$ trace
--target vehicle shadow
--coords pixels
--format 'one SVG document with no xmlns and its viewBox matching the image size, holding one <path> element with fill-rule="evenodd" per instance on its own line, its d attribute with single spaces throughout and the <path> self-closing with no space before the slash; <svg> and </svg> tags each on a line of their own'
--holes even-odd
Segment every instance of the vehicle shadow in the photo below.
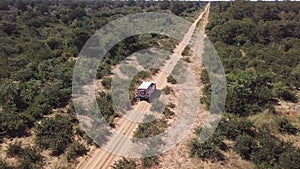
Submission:
<svg viewBox="0 0 300 169">
<path fill-rule="evenodd" d="M 158 100 L 162 93 L 162 91 L 157 89 L 156 89 L 150 97 L 149 100 L 150 103 L 156 100 Z"/>
</svg>

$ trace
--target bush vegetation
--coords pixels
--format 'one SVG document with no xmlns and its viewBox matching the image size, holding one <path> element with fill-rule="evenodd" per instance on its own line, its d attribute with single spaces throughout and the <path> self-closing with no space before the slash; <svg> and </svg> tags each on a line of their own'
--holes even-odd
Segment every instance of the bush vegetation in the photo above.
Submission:
<svg viewBox="0 0 300 169">
<path fill-rule="evenodd" d="M 294 72 L 298 70 L 298 64 L 300 58 L 295 53 L 300 50 L 294 47 L 299 43 L 299 36 L 292 27 L 297 27 L 298 23 L 296 17 L 287 17 L 287 14 L 280 11 L 290 11 L 292 14 L 295 10 L 295 6 L 299 6 L 299 3 L 287 3 L 283 4 L 277 3 L 255 3 L 238 1 L 231 5 L 225 2 L 219 3 L 214 3 L 211 8 L 210 21 L 207 26 L 207 32 L 210 39 L 213 43 L 224 65 L 226 74 L 228 88 L 227 93 L 226 112 L 228 112 L 244 116 L 260 112 L 270 106 L 276 104 L 277 99 L 282 99 L 286 101 L 297 102 L 294 89 L 299 88 L 297 80 L 292 74 L 286 74 L 286 72 Z M 210 88 L 208 83 L 204 91 L 205 93 L 204 102 L 209 106 L 209 96 Z M 276 8 L 274 15 L 263 15 L 272 9 Z M 208 76 L 203 76 L 202 81 L 208 82 Z M 246 11 L 253 11 L 249 13 Z"/>
<path fill-rule="evenodd" d="M 189 57 L 185 57 L 183 58 L 182 59 L 182 60 L 188 63 L 191 63 L 191 61 Z"/>
<path fill-rule="evenodd" d="M 86 155 L 88 151 L 88 149 L 82 144 L 76 141 L 77 142 L 73 142 L 69 147 L 67 151 L 66 156 L 68 161 L 71 161 L 75 159 L 80 156 Z"/>
<path fill-rule="evenodd" d="M 254 126 L 252 123 L 243 117 L 239 117 L 226 114 L 222 119 L 217 128 L 214 132 L 208 139 L 209 140 L 204 141 L 202 136 L 205 135 L 205 131 L 201 128 L 196 129 L 196 133 L 197 137 L 191 140 L 189 145 L 190 151 L 191 156 L 200 158 L 212 161 L 220 160 L 224 160 L 224 155 L 223 151 L 227 151 L 229 147 L 223 142 L 225 138 L 234 142 L 233 150 L 239 154 L 242 158 L 242 159 L 252 161 L 259 168 L 297 168 L 297 165 L 293 162 L 290 161 L 294 160 L 299 154 L 300 150 L 292 145 L 292 143 L 283 141 L 276 137 L 272 134 L 269 128 L 266 124 L 259 127 Z M 207 129 L 208 132 L 211 129 Z M 289 160 L 291 163 L 288 163 Z"/>
<path fill-rule="evenodd" d="M 183 51 L 181 55 L 184 56 L 189 56 L 191 52 L 191 50 L 189 46 L 186 46 Z"/>
<path fill-rule="evenodd" d="M 42 120 L 41 124 L 36 125 L 36 144 L 41 148 L 46 149 L 50 149 L 53 155 L 59 155 L 65 152 L 65 151 L 68 146 L 68 145 L 72 143 L 73 131 L 73 124 L 70 117 L 65 117 L 61 115 L 57 115 L 53 118 L 49 118 Z"/>
<path fill-rule="evenodd" d="M 171 115 L 172 117 L 175 113 L 167 107 L 166 107 L 163 113 L 166 118 L 171 118 Z"/>
<path fill-rule="evenodd" d="M 165 107 L 170 108 L 172 109 L 176 107 L 177 106 L 173 103 L 168 103 L 170 104 L 166 104 L 168 105 Z"/>
<path fill-rule="evenodd" d="M 281 118 L 276 119 L 276 123 L 278 131 L 282 133 L 294 134 L 295 135 L 297 133 L 298 129 L 294 126 L 292 125 L 290 120 L 289 119 L 285 117 L 281 117 Z"/>
<path fill-rule="evenodd" d="M 169 75 L 167 78 L 167 82 L 172 84 L 176 84 L 177 83 L 175 79 L 174 80 L 173 76 Z"/>
<path fill-rule="evenodd" d="M 15 142 L 17 143 L 13 143 L 9 144 L 7 151 L 7 153 L 9 156 L 18 158 L 20 161 L 18 168 L 34 168 L 36 169 L 41 167 L 42 157 L 40 153 L 37 148 L 33 147 L 26 147 L 24 148 L 22 147 L 20 142 Z M 10 168 L 7 163 L 6 164 L 4 160 L 3 162 L 0 162 L 0 166 L 3 165 L 3 168 L 8 167 L 6 168 Z"/>
<path fill-rule="evenodd" d="M 51 114 L 53 109 L 61 108 L 70 103 L 72 88 L 72 77 L 74 65 L 81 49 L 90 36 L 107 23 L 120 17 L 135 13 L 151 11 L 171 12 L 184 17 L 189 17 L 203 7 L 203 2 L 180 2 L 128 1 L 82 2 L 76 1 L 33 1 L 19 0 L 15 1 L 3 0 L 0 4 L 1 21 L 0 26 L 0 115 L 0 128 L 1 138 L 12 138 L 26 136 L 31 129 L 36 126 L 36 144 L 43 149 L 50 149 L 56 155 L 63 153 L 67 148 L 69 144 L 73 144 L 73 134 L 72 126 L 77 121 L 61 117 L 45 118 L 45 115 Z M 103 78 L 111 74 L 111 68 L 133 52 L 150 47 L 155 47 L 172 51 L 176 44 L 175 40 L 166 36 L 151 34 L 144 34 L 126 38 L 113 47 L 103 59 L 97 72 L 97 78 Z M 109 94 L 103 94 L 97 99 L 107 105 L 98 104 L 103 111 L 107 120 L 111 123 L 116 115 L 110 103 L 111 101 Z M 102 82 L 105 88 L 110 89 L 110 78 L 104 78 Z M 35 168 L 26 160 L 22 160 L 22 168 Z"/>
<path fill-rule="evenodd" d="M 144 118 L 143 123 L 140 123 L 138 126 L 138 127 L 134 133 L 134 137 L 137 138 L 143 138 L 152 137 L 157 135 L 163 132 L 167 125 L 166 121 L 162 119 L 154 119 L 156 118 L 152 115 L 146 115 Z"/>
<path fill-rule="evenodd" d="M 136 169 L 137 164 L 136 163 L 135 161 L 131 160 L 129 160 L 123 157 L 123 158 L 115 162 L 113 166 L 111 167 L 114 169 Z"/>
<path fill-rule="evenodd" d="M 153 165 L 157 165 L 158 163 L 158 157 L 156 156 L 152 156 L 150 157 L 146 157 L 142 158 L 142 165 L 145 167 L 149 168 L 153 166 Z"/>
<path fill-rule="evenodd" d="M 101 82 L 101 83 L 105 89 L 110 89 L 111 87 L 112 78 L 108 77 L 104 77 Z"/>
<path fill-rule="evenodd" d="M 276 112 L 275 105 L 281 100 L 297 103 L 298 99 L 295 94 L 299 87 L 299 79 L 298 74 L 300 57 L 297 55 L 300 51 L 296 46 L 300 44 L 299 27 L 299 16 L 297 12 L 300 5 L 300 3 L 289 2 L 285 3 L 275 3 L 236 1 L 234 2 L 214 2 L 211 6 L 211 11 L 206 29 L 209 38 L 212 42 L 218 53 L 224 66 L 227 80 L 227 94 L 225 111 L 225 115 L 222 119 L 212 137 L 203 143 L 196 139 L 193 139 L 190 144 L 190 151 L 191 155 L 205 159 L 216 160 L 222 153 L 218 146 L 213 144 L 216 140 L 228 139 L 234 142 L 233 150 L 239 154 L 243 159 L 251 161 L 259 168 L 299 168 L 298 161 L 300 148 L 294 147 L 292 143 L 283 141 L 276 137 L 269 128 L 270 123 L 264 124 L 257 126 L 248 117 L 262 112 L 269 109 L 272 113 Z M 201 80 L 204 85 L 203 91 L 204 95 L 201 101 L 209 107 L 211 88 L 207 71 L 203 69 Z M 276 121 L 277 129 L 282 133 L 296 134 L 297 130 L 287 118 L 281 118 Z M 209 54 L 204 53 L 205 56 Z"/>
<path fill-rule="evenodd" d="M 162 91 L 167 95 L 171 94 L 173 91 L 171 87 L 169 86 L 167 86 L 163 88 Z"/>
<path fill-rule="evenodd" d="M 97 99 L 97 103 L 100 111 L 103 117 L 106 121 L 108 123 L 111 125 L 115 124 L 114 123 L 114 118 L 120 115 L 115 111 L 114 105 L 113 107 L 113 102 L 112 97 L 110 93 L 101 92 L 99 95 L 100 96 L 95 99 Z"/>
</svg>

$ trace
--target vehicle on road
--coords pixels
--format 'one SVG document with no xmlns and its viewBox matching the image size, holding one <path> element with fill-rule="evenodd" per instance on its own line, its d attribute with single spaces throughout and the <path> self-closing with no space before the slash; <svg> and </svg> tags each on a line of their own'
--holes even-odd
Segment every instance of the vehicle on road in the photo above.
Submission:
<svg viewBox="0 0 300 169">
<path fill-rule="evenodd" d="M 136 92 L 136 95 L 135 95 L 137 99 L 141 100 L 145 100 L 149 102 L 150 100 L 151 95 L 155 92 L 156 88 L 156 83 L 154 82 L 143 82 L 138 88 Z"/>
</svg>

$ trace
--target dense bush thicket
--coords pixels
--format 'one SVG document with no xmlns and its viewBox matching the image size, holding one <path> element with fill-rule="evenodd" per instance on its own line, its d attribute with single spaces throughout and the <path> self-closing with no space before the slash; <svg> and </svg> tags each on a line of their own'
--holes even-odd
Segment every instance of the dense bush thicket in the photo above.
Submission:
<svg viewBox="0 0 300 169">
<path fill-rule="evenodd" d="M 237 1 L 233 3 L 222 2 L 218 3 L 213 3 L 211 7 L 210 20 L 206 28 L 208 36 L 213 43 L 223 63 L 225 70 L 227 81 L 227 98 L 225 110 L 226 114 L 221 121 L 213 136 L 203 143 L 197 138 L 190 141 L 190 151 L 191 155 L 205 159 L 214 160 L 222 160 L 222 154 L 226 149 L 222 150 L 223 145 L 219 145 L 214 143 L 227 139 L 234 142 L 233 150 L 239 154 L 243 159 L 251 161 L 256 164 L 258 168 L 299 168 L 299 155 L 300 149 L 293 146 L 291 143 L 282 141 L 273 135 L 267 124 L 260 126 L 255 126 L 253 121 L 248 120 L 249 115 L 260 113 L 268 108 L 272 114 L 277 111 L 273 108 L 279 99 L 290 102 L 298 102 L 295 93 L 299 88 L 299 67 L 300 59 L 299 55 L 300 51 L 297 46 L 300 44 L 300 12 L 299 14 L 300 3 L 296 2 L 278 3 Z M 277 129 L 282 133 L 296 134 L 297 130 L 287 118 L 281 118 L 276 121 Z M 205 85 L 203 90 L 204 96 L 201 101 L 209 107 L 211 90 L 207 71 L 203 70 L 201 80 Z M 196 131 L 201 131 L 204 129 L 199 129 Z"/>
<path fill-rule="evenodd" d="M 243 117 L 238 117 L 235 115 L 226 114 L 221 121 L 217 129 L 207 141 L 202 142 L 200 132 L 204 133 L 206 132 L 201 130 L 210 130 L 208 129 L 197 128 L 195 132 L 198 137 L 195 138 L 190 141 L 190 152 L 191 156 L 199 157 L 205 159 L 213 161 L 218 160 L 224 160 L 224 154 L 229 148 L 223 141 L 225 138 L 234 142 L 233 149 L 236 152 L 244 159 L 253 161 L 257 166 L 259 168 L 297 168 L 300 159 L 295 159 L 295 157 L 299 157 L 300 149 L 294 147 L 291 143 L 282 141 L 273 135 L 271 133 L 270 129 L 265 125 L 261 127 L 255 127 L 251 121 Z M 297 160 L 294 162 L 290 161 Z"/>
<path fill-rule="evenodd" d="M 228 93 L 225 111 L 243 116 L 259 112 L 276 103 L 277 99 L 282 99 L 286 101 L 297 102 L 294 90 L 299 88 L 299 67 L 300 59 L 299 55 L 300 51 L 297 47 L 300 43 L 299 35 L 300 29 L 299 21 L 300 17 L 299 11 L 300 3 L 296 2 L 280 3 L 267 3 L 261 2 L 255 3 L 238 1 L 232 4 L 223 2 L 212 5 L 210 20 L 207 27 L 207 32 L 210 39 L 214 44 L 222 61 L 227 75 Z M 209 86 L 207 86 L 205 91 L 209 94 Z"/>
<path fill-rule="evenodd" d="M 46 149 L 51 149 L 53 155 L 59 155 L 63 153 L 70 143 L 72 143 L 73 129 L 73 124 L 70 118 L 59 115 L 57 115 L 53 118 L 49 118 L 42 120 L 41 124 L 37 125 L 36 130 L 36 144 L 40 147 Z"/>
<path fill-rule="evenodd" d="M 110 21 L 117 18 L 128 14 L 146 11 L 170 11 L 178 15 L 188 17 L 202 7 L 204 3 L 194 2 L 172 2 L 164 1 L 159 3 L 150 1 L 121 1 L 115 2 L 107 1 L 103 2 L 39 1 L 22 1 L 24 0 L 11 1 L 3 0 L 0 5 L 0 11 L 1 15 L 0 22 L 0 45 L 0 97 L 1 105 L 0 124 L 0 133 L 10 137 L 21 136 L 26 133 L 26 129 L 31 128 L 36 120 L 41 119 L 43 115 L 50 113 L 52 109 L 65 106 L 69 101 L 71 94 L 72 71 L 75 61 L 73 58 L 78 56 L 80 50 L 88 38 L 98 29 Z M 100 78 L 109 73 L 112 65 L 116 64 L 131 53 L 149 46 L 155 46 L 158 39 L 165 39 L 165 37 L 154 35 L 140 35 L 127 38 L 111 49 L 107 56 L 99 66 L 97 77 Z M 107 88 L 109 82 L 107 78 L 105 84 Z"/>
<path fill-rule="evenodd" d="M 28 130 L 37 124 L 36 131 L 37 136 L 36 143 L 42 149 L 50 148 L 54 154 L 58 155 L 67 150 L 69 159 L 84 153 L 83 147 L 74 143 L 72 125 L 77 122 L 68 118 L 58 117 L 44 119 L 44 115 L 48 115 L 56 108 L 65 107 L 70 101 L 71 93 L 72 71 L 77 57 L 82 47 L 90 35 L 107 23 L 120 17 L 130 14 L 149 11 L 171 12 L 189 19 L 193 18 L 204 4 L 200 2 L 174 2 L 164 1 L 160 2 L 148 1 L 73 1 L 32 1 L 18 0 L 14 1 L 4 0 L 0 2 L 0 127 L 0 137 L 20 137 L 26 135 Z M 112 66 L 133 52 L 150 46 L 161 47 L 171 50 L 176 42 L 168 37 L 149 34 L 130 37 L 122 41 L 112 48 L 100 64 L 97 74 L 97 78 L 102 78 L 109 74 Z M 100 95 L 98 99 L 100 107 L 104 113 L 107 121 L 112 122 L 112 118 L 116 115 L 111 104 L 111 97 L 109 93 Z M 105 78 L 102 82 L 105 88 L 109 89 L 111 79 Z M 5 161 L 1 160 L 1 166 L 6 166 Z M 21 163 L 26 167 L 28 160 Z M 41 124 L 35 123 L 41 120 Z"/>
</svg>

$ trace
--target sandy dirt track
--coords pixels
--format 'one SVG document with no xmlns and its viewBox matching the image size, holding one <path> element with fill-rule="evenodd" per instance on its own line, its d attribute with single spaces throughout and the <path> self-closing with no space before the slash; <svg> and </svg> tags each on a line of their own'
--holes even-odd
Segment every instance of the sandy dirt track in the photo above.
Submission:
<svg viewBox="0 0 300 169">
<path fill-rule="evenodd" d="M 184 49 L 189 43 L 198 22 L 202 19 L 204 15 L 209 9 L 209 3 L 205 9 L 194 22 L 190 27 L 182 40 L 176 47 L 173 51 L 174 52 L 170 57 L 170 59 L 166 61 L 165 65 L 163 66 L 163 70 L 169 70 L 167 71 L 161 71 L 156 74 L 153 79 L 157 84 L 157 89 L 163 89 L 167 84 L 167 78 L 169 74 L 166 72 L 171 72 L 171 71 L 182 56 L 180 55 Z M 113 163 L 121 157 L 106 151 L 100 148 L 96 148 L 98 149 L 93 150 L 89 155 L 82 159 L 77 167 L 79 169 L 105 169 L 110 168 Z M 116 126 L 116 130 L 121 133 L 128 137 L 132 137 L 133 133 L 139 124 L 128 120 L 122 117 L 118 122 Z M 110 140 L 107 144 L 117 150 L 124 149 L 125 152 L 124 141 L 121 136 L 117 136 L 110 139 Z M 137 111 L 148 111 L 150 108 L 150 104 L 146 102 L 139 102 L 135 107 Z M 134 114 L 130 114 L 133 116 L 129 118 L 134 118 Z"/>
</svg>

